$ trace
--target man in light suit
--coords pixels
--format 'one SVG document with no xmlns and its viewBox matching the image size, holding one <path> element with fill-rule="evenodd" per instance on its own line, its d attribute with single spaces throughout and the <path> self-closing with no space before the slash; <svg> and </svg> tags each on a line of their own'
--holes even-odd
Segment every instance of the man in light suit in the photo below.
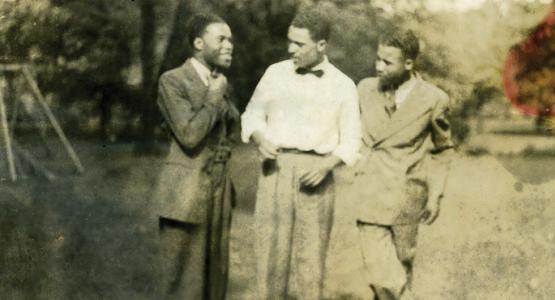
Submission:
<svg viewBox="0 0 555 300">
<path fill-rule="evenodd" d="M 161 267 L 163 271 L 161 280 L 163 299 L 224 299 L 226 290 L 228 257 L 228 237 L 231 211 L 230 192 L 226 163 L 230 155 L 228 136 L 232 123 L 239 118 L 239 114 L 229 99 L 229 88 L 226 77 L 219 72 L 231 65 L 233 47 L 230 28 L 220 17 L 213 15 L 195 15 L 189 23 L 189 42 L 195 53 L 182 66 L 164 73 L 160 78 L 158 102 L 161 113 L 172 134 L 170 149 L 165 160 L 154 195 L 156 211 L 159 217 Z"/>
<path fill-rule="evenodd" d="M 446 93 L 421 78 L 414 70 L 414 63 L 419 51 L 419 41 L 411 31 L 391 31 L 380 40 L 377 55 L 376 68 L 378 77 L 364 79 L 358 84 L 363 132 L 363 155 L 353 187 L 356 224 L 365 267 L 365 280 L 372 288 L 377 299 L 411 299 L 410 285 L 419 223 L 431 224 L 437 218 L 447 176 L 449 161 L 453 147 L 450 124 L 447 118 L 450 102 Z"/>
</svg>

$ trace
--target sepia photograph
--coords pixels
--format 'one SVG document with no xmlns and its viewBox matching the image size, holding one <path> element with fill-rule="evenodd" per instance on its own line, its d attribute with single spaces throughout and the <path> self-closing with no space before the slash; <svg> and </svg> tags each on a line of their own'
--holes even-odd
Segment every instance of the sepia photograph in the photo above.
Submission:
<svg viewBox="0 0 555 300">
<path fill-rule="evenodd" d="M 338 300 L 547 300 L 555 298 L 555 180 L 555 3 L 551 0 L 6 0 L 0 2 L 0 299 L 23 299 Z"/>
</svg>

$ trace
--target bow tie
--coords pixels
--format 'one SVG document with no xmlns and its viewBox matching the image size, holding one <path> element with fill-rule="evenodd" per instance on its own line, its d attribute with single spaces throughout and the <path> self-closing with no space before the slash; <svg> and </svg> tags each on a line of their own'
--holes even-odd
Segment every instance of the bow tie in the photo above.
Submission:
<svg viewBox="0 0 555 300">
<path fill-rule="evenodd" d="M 320 78 L 324 75 L 324 71 L 322 70 L 312 70 L 305 68 L 297 68 L 296 71 L 296 73 L 301 75 L 312 74 Z"/>
</svg>

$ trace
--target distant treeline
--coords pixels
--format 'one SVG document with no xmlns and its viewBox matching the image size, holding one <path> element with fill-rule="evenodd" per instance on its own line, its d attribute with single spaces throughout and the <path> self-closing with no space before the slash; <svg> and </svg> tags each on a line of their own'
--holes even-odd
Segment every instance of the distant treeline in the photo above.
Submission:
<svg viewBox="0 0 555 300">
<path fill-rule="evenodd" d="M 0 54 L 7 60 L 26 61 L 42 65 L 37 75 L 41 88 L 61 116 L 66 128 L 99 134 L 107 138 L 127 137 L 147 142 L 160 132 L 160 119 L 155 104 L 157 79 L 161 72 L 177 66 L 191 53 L 186 41 L 185 23 L 194 13 L 209 11 L 220 14 L 230 25 L 234 34 L 235 55 L 232 67 L 228 75 L 234 86 L 238 107 L 244 108 L 257 82 L 268 65 L 286 57 L 286 34 L 289 23 L 298 9 L 304 6 L 317 4 L 329 11 L 334 26 L 330 46 L 330 60 L 356 81 L 374 74 L 375 49 L 380 33 L 393 26 L 413 29 L 422 39 L 424 50 L 417 64 L 424 76 L 444 88 L 452 97 L 455 103 L 453 114 L 454 128 L 459 140 L 463 141 L 468 132 L 467 119 L 473 117 L 486 102 L 502 96 L 500 76 L 504 59 L 511 46 L 520 41 L 547 7 L 536 3 L 511 2 L 509 14 L 497 4 L 487 3 L 478 11 L 464 11 L 432 12 L 425 4 L 407 1 L 319 0 L 260 0 L 256 1 L 236 0 L 142 0 L 134 1 L 22 0 L 0 2 Z"/>
</svg>

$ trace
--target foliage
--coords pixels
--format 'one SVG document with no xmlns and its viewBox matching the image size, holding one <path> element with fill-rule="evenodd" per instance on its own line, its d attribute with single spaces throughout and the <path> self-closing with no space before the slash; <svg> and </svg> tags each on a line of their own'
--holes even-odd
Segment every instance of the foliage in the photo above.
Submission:
<svg viewBox="0 0 555 300">
<path fill-rule="evenodd" d="M 285 1 L 281 4 L 268 0 L 255 2 L 243 1 L 227 1 L 228 5 L 220 8 L 220 12 L 224 12 L 236 36 L 238 50 L 233 69 L 242 103 L 246 104 L 257 81 L 266 67 L 277 60 L 285 57 L 285 36 L 288 22 L 300 6 L 316 2 L 330 11 L 333 27 L 329 56 L 332 62 L 356 81 L 375 74 L 374 66 L 375 54 L 379 33 L 392 26 L 414 30 L 422 42 L 422 53 L 417 62 L 417 69 L 427 78 L 445 90 L 454 102 L 452 118 L 456 137 L 463 142 L 469 133 L 468 119 L 475 117 L 487 102 L 502 98 L 501 74 L 506 56 L 511 46 L 524 38 L 527 29 L 536 24 L 546 13 L 548 6 L 532 1 L 525 2 L 513 1 L 498 2 L 491 1 L 484 3 L 479 9 L 434 11 L 430 6 L 431 1 L 348 1 L 342 0 L 298 1 Z M 452 1 L 451 7 L 456 7 L 456 1 Z"/>
<path fill-rule="evenodd" d="M 525 41 L 515 46 L 512 52 L 511 63 L 515 65 L 516 69 L 513 80 L 516 82 L 518 94 L 514 100 L 519 105 L 528 113 L 538 115 L 538 129 L 541 129 L 542 123 L 546 118 L 554 115 L 555 103 L 555 91 L 553 87 L 555 86 L 555 11 L 545 21 L 534 29 L 530 37 Z"/>
<path fill-rule="evenodd" d="M 0 15 L 4 16 L 0 26 L 0 50 L 7 61 L 32 62 L 39 66 L 39 84 L 43 92 L 54 94 L 62 107 L 69 107 L 73 102 L 85 101 L 94 103 L 105 121 L 109 121 L 109 106 L 116 102 L 125 102 L 130 89 L 126 84 L 127 77 L 125 73 L 132 63 L 132 42 L 137 39 L 136 23 L 130 22 L 130 16 L 137 15 L 138 10 L 126 1 L 114 2 L 106 0 L 90 1 L 64 0 L 22 0 L 0 2 Z M 87 118 L 79 116 L 82 120 Z"/>
<path fill-rule="evenodd" d="M 234 61 L 228 75 L 234 85 L 239 107 L 245 106 L 264 71 L 269 65 L 287 57 L 286 36 L 289 23 L 299 8 L 316 3 L 329 11 L 333 27 L 329 54 L 330 60 L 355 81 L 375 74 L 374 65 L 378 35 L 387 28 L 393 26 L 413 29 L 422 40 L 423 51 L 416 65 L 423 76 L 447 91 L 456 104 L 453 114 L 454 127 L 460 139 L 464 139 L 469 130 L 466 126 L 468 118 L 475 116 L 487 101 L 502 98 L 501 75 L 504 60 L 511 46 L 524 39 L 527 29 L 538 23 L 546 13 L 548 6 L 535 1 L 499 0 L 486 1 L 477 9 L 458 10 L 460 0 L 444 1 L 396 0 L 392 1 L 378 0 L 261 0 L 257 1 L 237 0 L 167 0 L 113 1 L 103 0 L 89 1 L 67 0 L 14 0 L 0 2 L 0 50 L 3 55 L 40 62 L 43 67 L 39 77 L 42 90 L 52 94 L 66 106 L 79 102 L 95 107 L 105 127 L 111 117 L 112 106 L 117 106 L 123 113 L 124 123 L 139 119 L 144 125 L 140 130 L 146 132 L 160 123 L 155 116 L 156 79 L 161 72 L 180 65 L 191 52 L 186 43 L 186 22 L 195 12 L 212 11 L 222 15 L 231 26 L 235 41 Z"/>
<path fill-rule="evenodd" d="M 463 11 L 451 10 L 435 12 L 426 8 L 426 1 L 407 1 L 412 4 L 404 7 L 396 7 L 390 17 L 402 26 L 414 30 L 423 41 L 423 52 L 418 63 L 418 67 L 428 79 L 447 91 L 454 103 L 452 118 L 454 133 L 459 142 L 463 142 L 470 132 L 469 119 L 477 117 L 482 107 L 492 101 L 503 101 L 502 74 L 506 58 L 512 46 L 525 38 L 527 30 L 542 20 L 549 10 L 548 5 L 532 1 L 525 2 L 517 1 L 487 1 L 478 8 Z M 393 1 L 400 4 L 405 1 Z"/>
<path fill-rule="evenodd" d="M 37 51 L 41 48 L 50 49 L 49 44 L 55 40 L 57 33 L 60 29 L 59 25 L 70 16 L 64 12 L 54 8 L 48 0 L 39 0 L 37 1 L 23 1 L 19 2 L 11 1 L 4 1 L 0 3 L 0 10 L 2 13 L 2 22 L 0 22 L 0 50 L 4 56 L 21 57 L 25 57 L 29 56 L 34 57 L 38 55 Z"/>
</svg>

